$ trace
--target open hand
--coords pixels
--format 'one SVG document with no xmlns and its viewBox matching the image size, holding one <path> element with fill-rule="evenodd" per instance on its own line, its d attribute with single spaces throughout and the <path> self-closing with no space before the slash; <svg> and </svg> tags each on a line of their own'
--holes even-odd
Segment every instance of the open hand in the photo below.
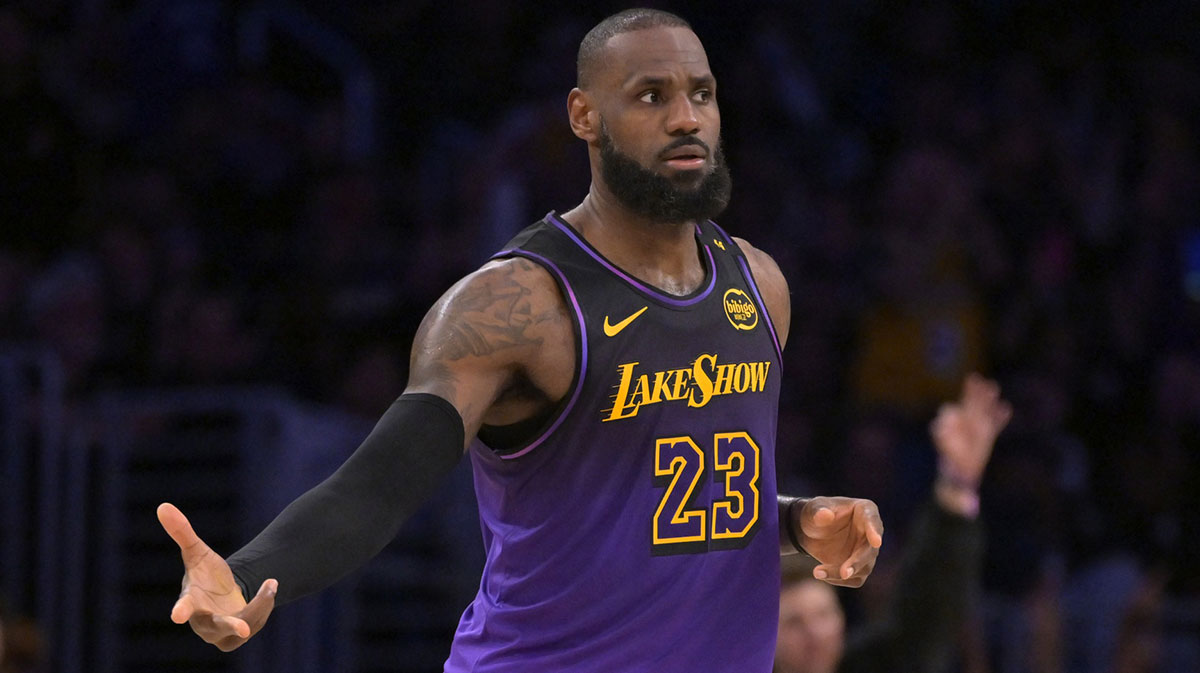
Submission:
<svg viewBox="0 0 1200 673">
<path fill-rule="evenodd" d="M 834 585 L 860 588 L 873 569 L 882 543 L 883 524 L 876 505 L 872 500 L 842 497 L 816 497 L 806 501 L 804 505 L 791 508 L 793 529 L 799 533 L 798 540 L 805 551 L 820 562 L 813 570 L 814 577 Z"/>
<path fill-rule="evenodd" d="M 278 583 L 273 578 L 263 582 L 255 597 L 247 604 L 227 562 L 196 535 L 190 523 L 180 510 L 170 503 L 162 503 L 157 510 L 157 516 L 163 527 L 180 548 L 185 571 L 181 593 L 171 612 L 171 620 L 178 624 L 189 623 L 194 632 L 207 642 L 226 652 L 236 649 L 261 629 L 273 609 Z"/>
<path fill-rule="evenodd" d="M 998 384 L 977 374 L 971 374 L 964 380 L 962 398 L 958 402 L 943 404 L 930 427 L 930 432 L 939 455 L 939 469 L 942 475 L 954 485 L 962 488 L 977 489 L 991 455 L 996 438 L 1012 417 L 1012 406 L 1001 398 Z"/>
</svg>

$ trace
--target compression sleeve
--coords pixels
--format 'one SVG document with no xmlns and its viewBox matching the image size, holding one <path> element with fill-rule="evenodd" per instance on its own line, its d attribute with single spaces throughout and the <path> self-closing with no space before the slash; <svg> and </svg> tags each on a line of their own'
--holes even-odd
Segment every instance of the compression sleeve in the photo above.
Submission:
<svg viewBox="0 0 1200 673">
<path fill-rule="evenodd" d="M 399 396 L 359 447 L 334 474 L 292 502 L 256 538 L 226 559 L 248 602 L 267 578 L 278 579 L 277 605 L 327 587 L 377 554 L 395 535 L 402 524 L 423 503 L 462 457 L 464 442 L 463 420 L 454 407 L 439 396 L 421 393 L 410 393 Z"/>
</svg>

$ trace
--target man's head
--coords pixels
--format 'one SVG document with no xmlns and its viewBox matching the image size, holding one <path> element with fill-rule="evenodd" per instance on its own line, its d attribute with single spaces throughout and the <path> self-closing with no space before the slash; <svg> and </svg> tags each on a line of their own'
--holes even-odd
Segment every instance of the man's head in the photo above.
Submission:
<svg viewBox="0 0 1200 673">
<path fill-rule="evenodd" d="M 845 617 L 838 598 L 832 586 L 808 576 L 797 575 L 792 577 L 785 576 L 781 595 L 775 670 L 779 673 L 834 673 L 843 656 L 845 640 Z"/>
<path fill-rule="evenodd" d="M 720 143 L 720 116 L 715 97 L 716 86 L 702 45 L 686 21 L 675 15 L 657 10 L 633 9 L 611 16 L 592 29 L 581 42 L 577 63 L 578 84 L 567 101 L 573 132 L 588 142 L 595 188 L 634 214 L 654 222 L 674 223 L 715 217 L 727 205 L 731 186 Z"/>
<path fill-rule="evenodd" d="M 654 28 L 681 28 L 692 31 L 690 24 L 680 16 L 665 11 L 642 8 L 635 8 L 622 11 L 607 17 L 590 30 L 581 41 L 577 57 L 577 86 L 581 89 L 588 89 L 597 70 L 602 68 L 609 40 L 620 34 Z"/>
</svg>

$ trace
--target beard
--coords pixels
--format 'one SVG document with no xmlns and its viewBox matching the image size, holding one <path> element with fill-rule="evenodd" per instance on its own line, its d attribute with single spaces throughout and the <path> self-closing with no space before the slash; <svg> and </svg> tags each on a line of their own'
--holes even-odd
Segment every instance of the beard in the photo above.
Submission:
<svg viewBox="0 0 1200 673">
<path fill-rule="evenodd" d="M 621 204 L 634 213 L 655 223 L 674 223 L 712 219 L 725 210 L 731 194 L 731 179 L 719 141 L 713 156 L 713 167 L 697 179 L 695 172 L 683 171 L 670 178 L 646 168 L 631 157 L 616 149 L 603 121 L 601 121 L 599 141 L 601 174 L 607 186 Z M 663 151 L 690 144 L 710 149 L 697 138 L 687 136 L 668 145 Z"/>
</svg>

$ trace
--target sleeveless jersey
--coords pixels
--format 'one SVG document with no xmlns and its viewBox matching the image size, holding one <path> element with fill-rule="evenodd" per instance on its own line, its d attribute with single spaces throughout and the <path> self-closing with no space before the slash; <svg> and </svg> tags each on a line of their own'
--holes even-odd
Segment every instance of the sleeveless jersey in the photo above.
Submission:
<svg viewBox="0 0 1200 673">
<path fill-rule="evenodd" d="M 462 615 L 445 672 L 691 673 L 768 673 L 772 667 L 778 617 L 779 551 L 774 457 L 781 356 L 775 332 L 741 250 L 711 221 L 696 227 L 696 239 L 706 273 L 702 285 L 689 296 L 671 296 L 641 282 L 607 260 L 552 212 L 514 238 L 495 258 L 524 257 L 543 266 L 557 281 L 567 307 L 575 316 L 577 366 L 571 391 L 533 439 L 523 445 L 499 451 L 476 441 L 470 450 L 487 558 L 478 594 Z"/>
</svg>

